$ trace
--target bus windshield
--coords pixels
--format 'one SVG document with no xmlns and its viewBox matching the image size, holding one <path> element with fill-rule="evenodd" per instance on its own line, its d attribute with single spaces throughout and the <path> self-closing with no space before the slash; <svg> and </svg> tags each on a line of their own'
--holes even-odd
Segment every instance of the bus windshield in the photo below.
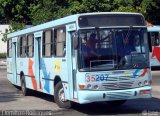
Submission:
<svg viewBox="0 0 160 116">
<path fill-rule="evenodd" d="M 117 70 L 124 69 L 145 68 L 149 67 L 149 56 L 148 51 L 147 34 L 147 30 L 144 28 L 122 28 L 108 29 L 104 28 L 102 29 L 87 29 L 79 30 L 80 47 L 79 52 L 79 59 L 80 64 L 79 66 L 81 71 L 94 70 L 112 70 L 119 69 Z"/>
</svg>

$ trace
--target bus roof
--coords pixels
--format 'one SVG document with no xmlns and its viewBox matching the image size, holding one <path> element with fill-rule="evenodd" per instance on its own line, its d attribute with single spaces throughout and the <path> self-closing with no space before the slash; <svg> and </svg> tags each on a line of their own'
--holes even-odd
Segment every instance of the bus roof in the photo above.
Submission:
<svg viewBox="0 0 160 116">
<path fill-rule="evenodd" d="M 43 30 L 54 27 L 54 26 L 58 26 L 57 27 L 61 25 L 70 23 L 75 22 L 78 18 L 80 16 L 87 15 L 91 15 L 95 14 L 93 15 L 106 14 L 125 14 L 136 15 L 140 15 L 144 16 L 142 14 L 138 13 L 122 12 L 94 12 L 92 13 L 86 13 L 78 14 L 67 16 L 63 18 L 58 19 L 45 23 L 35 26 L 25 29 L 21 30 L 8 34 L 7 38 L 9 39 L 10 38 L 17 37 L 17 36 L 26 34 L 31 33 L 37 32 Z"/>
<path fill-rule="evenodd" d="M 160 25 L 154 25 L 156 26 L 151 26 L 147 27 L 148 32 L 160 32 Z"/>
</svg>

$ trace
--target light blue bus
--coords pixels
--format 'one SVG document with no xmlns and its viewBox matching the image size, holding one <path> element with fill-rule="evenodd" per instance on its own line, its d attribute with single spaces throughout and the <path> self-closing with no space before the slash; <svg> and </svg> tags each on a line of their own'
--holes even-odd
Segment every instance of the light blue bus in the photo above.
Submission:
<svg viewBox="0 0 160 116">
<path fill-rule="evenodd" d="M 149 57 L 149 50 L 147 38 L 147 30 L 144 17 L 138 13 L 117 13 L 100 12 L 96 13 L 88 13 L 72 15 L 36 26 L 8 34 L 7 75 L 8 80 L 13 84 L 21 87 L 23 95 L 27 95 L 30 89 L 46 93 L 54 96 L 55 102 L 62 108 L 70 108 L 73 102 L 82 104 L 103 101 L 113 105 L 121 105 L 127 100 L 141 98 L 151 98 L 151 75 Z"/>
</svg>

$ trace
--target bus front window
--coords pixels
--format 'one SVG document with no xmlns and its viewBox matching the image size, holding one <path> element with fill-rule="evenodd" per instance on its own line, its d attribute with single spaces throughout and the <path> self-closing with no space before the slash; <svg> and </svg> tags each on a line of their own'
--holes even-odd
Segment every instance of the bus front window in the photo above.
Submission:
<svg viewBox="0 0 160 116">
<path fill-rule="evenodd" d="M 122 69 L 148 67 L 148 58 L 147 51 L 148 53 L 147 46 L 147 40 L 146 38 L 144 29 L 132 29 L 128 28 L 130 29 L 108 29 L 88 30 L 81 30 L 79 31 L 80 45 L 80 52 L 79 50 L 80 56 L 79 60 L 80 64 L 80 69 L 85 70 L 103 70 Z"/>
<path fill-rule="evenodd" d="M 106 68 L 109 69 L 113 69 L 114 67 L 114 56 L 112 50 L 112 36 L 113 32 L 110 30 L 103 31 L 91 30 L 81 30 L 80 33 L 79 37 L 81 41 L 80 52 L 80 68 L 85 70 L 86 69 L 94 70 Z M 104 34 L 101 34 L 102 33 Z"/>
<path fill-rule="evenodd" d="M 115 31 L 115 36 L 117 48 L 117 56 L 119 59 L 119 67 L 124 68 L 144 68 L 149 66 L 149 61 L 148 46 L 146 37 L 146 30 L 144 29 L 119 29 Z"/>
</svg>

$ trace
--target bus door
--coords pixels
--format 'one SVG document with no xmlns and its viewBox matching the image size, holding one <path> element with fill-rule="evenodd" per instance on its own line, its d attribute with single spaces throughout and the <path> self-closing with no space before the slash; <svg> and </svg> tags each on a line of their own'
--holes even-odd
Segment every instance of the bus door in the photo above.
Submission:
<svg viewBox="0 0 160 116">
<path fill-rule="evenodd" d="M 76 87 L 77 83 L 76 79 L 77 69 L 77 65 L 76 61 L 77 57 L 77 50 L 74 49 L 73 44 L 74 43 L 73 40 L 74 34 L 75 36 L 76 24 L 74 23 L 72 24 L 70 24 L 66 26 L 67 32 L 67 37 L 68 37 L 67 41 L 69 41 L 66 43 L 70 43 L 72 44 L 68 45 L 68 49 L 70 49 L 66 51 L 68 51 L 67 56 L 68 54 L 68 66 L 67 64 L 68 68 L 67 66 L 68 72 L 70 77 L 69 78 L 69 82 L 72 84 L 69 84 L 71 89 L 70 90 L 70 94 L 74 100 L 75 99 L 77 98 L 77 85 Z"/>
<path fill-rule="evenodd" d="M 38 32 L 34 33 L 34 62 L 35 76 L 37 84 L 37 89 L 40 89 L 40 65 L 41 51 L 42 36 L 43 32 L 41 31 L 42 32 Z"/>
<path fill-rule="evenodd" d="M 16 63 L 17 55 L 16 56 L 17 50 L 16 48 L 17 44 L 17 37 L 13 38 L 12 39 L 12 67 L 13 71 L 12 69 L 13 73 L 12 71 L 13 75 L 13 83 L 16 84 L 17 82 L 17 67 Z"/>
</svg>

